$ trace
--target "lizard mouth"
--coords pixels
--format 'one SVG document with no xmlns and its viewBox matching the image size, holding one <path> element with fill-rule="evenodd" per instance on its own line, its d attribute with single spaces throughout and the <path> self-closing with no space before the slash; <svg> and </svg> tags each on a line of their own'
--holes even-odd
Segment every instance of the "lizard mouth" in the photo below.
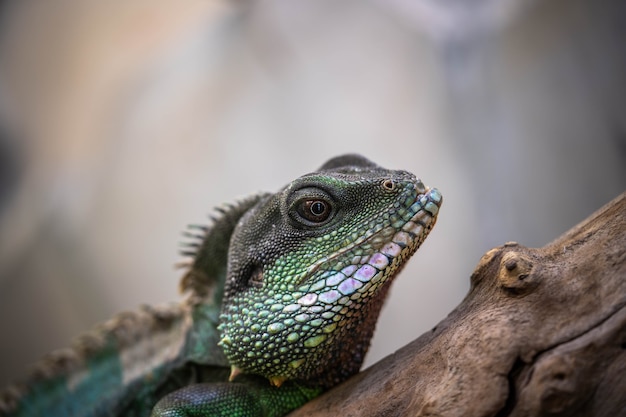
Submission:
<svg viewBox="0 0 626 417">
<path fill-rule="evenodd" d="M 351 264 L 346 267 L 347 271 L 341 270 L 344 275 L 350 276 L 349 271 L 359 264 L 366 264 L 374 258 L 375 266 L 380 270 L 387 266 L 384 262 L 383 256 L 390 261 L 402 253 L 408 247 L 412 254 L 426 237 L 434 225 L 443 200 L 441 193 L 435 188 L 424 187 L 419 180 L 421 187 L 414 201 L 407 210 L 408 213 L 414 213 L 408 220 L 402 219 L 403 224 L 400 228 L 389 225 L 373 232 L 362 236 L 351 244 L 337 251 L 330 256 L 319 260 L 310 266 L 304 274 L 298 285 L 300 291 L 309 291 L 309 285 L 305 284 L 318 270 L 328 266 L 335 260 L 353 251 L 357 247 L 370 247 L 377 252 L 372 254 L 353 258 Z"/>
<path fill-rule="evenodd" d="M 425 188 L 423 193 L 418 194 L 414 202 L 408 209 L 408 213 L 415 213 L 407 220 L 403 218 L 402 225 L 391 225 L 373 233 L 364 236 L 359 240 L 311 266 L 305 276 L 309 277 L 320 269 L 328 267 L 333 261 L 354 251 L 356 247 L 364 248 L 370 247 L 370 254 L 353 256 L 348 265 L 337 271 L 337 268 L 330 268 L 320 276 L 320 279 L 301 285 L 299 291 L 306 292 L 296 302 L 305 308 L 320 303 L 328 305 L 332 304 L 343 298 L 348 303 L 345 297 L 351 297 L 356 292 L 372 294 L 380 285 L 397 272 L 403 260 L 411 256 L 419 247 L 435 224 L 438 212 L 443 200 L 440 192 L 435 188 Z"/>
</svg>

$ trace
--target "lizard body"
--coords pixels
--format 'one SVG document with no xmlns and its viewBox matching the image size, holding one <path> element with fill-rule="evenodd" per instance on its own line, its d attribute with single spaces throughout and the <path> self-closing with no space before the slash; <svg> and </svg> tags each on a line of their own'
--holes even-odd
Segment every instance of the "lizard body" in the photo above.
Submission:
<svg viewBox="0 0 626 417">
<path fill-rule="evenodd" d="M 210 228 L 200 227 L 188 254 L 194 258 L 181 282 L 182 290 L 190 294 L 184 302 L 161 309 L 146 307 L 137 312 L 123 314 L 79 338 L 71 349 L 46 357 L 24 383 L 12 386 L 0 396 L 0 416 L 148 416 L 189 416 L 282 416 L 359 371 L 392 279 L 433 228 L 443 198 L 436 189 L 429 189 L 408 172 L 385 169 L 358 155 L 346 155 L 331 159 L 317 171 L 298 178 L 275 194 L 262 193 L 223 209 Z"/>
</svg>

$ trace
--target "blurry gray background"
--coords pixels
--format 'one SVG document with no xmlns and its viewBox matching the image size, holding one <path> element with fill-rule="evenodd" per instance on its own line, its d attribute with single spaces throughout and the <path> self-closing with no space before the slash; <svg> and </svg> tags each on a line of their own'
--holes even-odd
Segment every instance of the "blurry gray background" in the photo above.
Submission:
<svg viewBox="0 0 626 417">
<path fill-rule="evenodd" d="M 541 247 L 626 189 L 626 3 L 622 1 L 428 0 L 272 0 L 268 1 L 130 0 L 95 2 L 76 0 L 4 0 L 0 8 L 0 385 L 24 372 L 26 366 L 51 349 L 67 346 L 73 336 L 120 311 L 180 299 L 177 289 L 180 233 L 188 223 L 205 223 L 212 207 L 261 190 L 276 190 L 295 177 L 314 170 L 332 155 L 359 151 L 385 167 L 409 169 L 445 195 L 437 228 L 396 282 L 379 322 L 368 365 L 412 340 L 441 320 L 464 297 L 473 268 L 484 251 L 510 240 Z"/>
</svg>

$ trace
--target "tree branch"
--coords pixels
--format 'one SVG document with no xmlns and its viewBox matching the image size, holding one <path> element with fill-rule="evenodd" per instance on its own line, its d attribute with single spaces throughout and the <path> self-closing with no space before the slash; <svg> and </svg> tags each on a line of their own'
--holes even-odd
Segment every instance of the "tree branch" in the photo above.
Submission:
<svg viewBox="0 0 626 417">
<path fill-rule="evenodd" d="M 460 305 L 432 330 L 383 360 L 296 411 L 290 416 L 535 416 L 609 416 L 626 415 L 626 266 L 626 193 L 624 193 L 546 247 L 537 249 L 527 248 L 511 242 L 489 251 L 481 258 L 471 278 L 471 289 Z"/>
</svg>

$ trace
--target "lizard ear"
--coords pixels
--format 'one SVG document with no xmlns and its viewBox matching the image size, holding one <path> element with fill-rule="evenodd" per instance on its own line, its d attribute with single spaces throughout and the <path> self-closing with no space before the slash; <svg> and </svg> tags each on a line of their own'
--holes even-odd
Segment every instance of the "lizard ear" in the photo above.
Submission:
<svg viewBox="0 0 626 417">
<path fill-rule="evenodd" d="M 204 298 L 212 292 L 216 305 L 220 303 L 222 296 L 227 267 L 230 238 L 240 218 L 263 198 L 270 194 L 264 193 L 259 193 L 235 204 L 223 206 L 216 209 L 220 215 L 212 218 L 213 222 L 212 226 L 189 226 L 189 228 L 200 232 L 200 234 L 187 232 L 186 236 L 196 240 L 185 245 L 188 249 L 181 254 L 194 258 L 188 265 L 189 269 L 180 282 L 180 288 L 182 292 L 191 292 L 193 296 Z"/>
<path fill-rule="evenodd" d="M 368 159 L 358 154 L 346 154 L 330 159 L 324 164 L 320 167 L 319 171 L 336 170 L 342 168 L 358 167 L 359 168 L 374 168 L 378 166 Z"/>
</svg>

